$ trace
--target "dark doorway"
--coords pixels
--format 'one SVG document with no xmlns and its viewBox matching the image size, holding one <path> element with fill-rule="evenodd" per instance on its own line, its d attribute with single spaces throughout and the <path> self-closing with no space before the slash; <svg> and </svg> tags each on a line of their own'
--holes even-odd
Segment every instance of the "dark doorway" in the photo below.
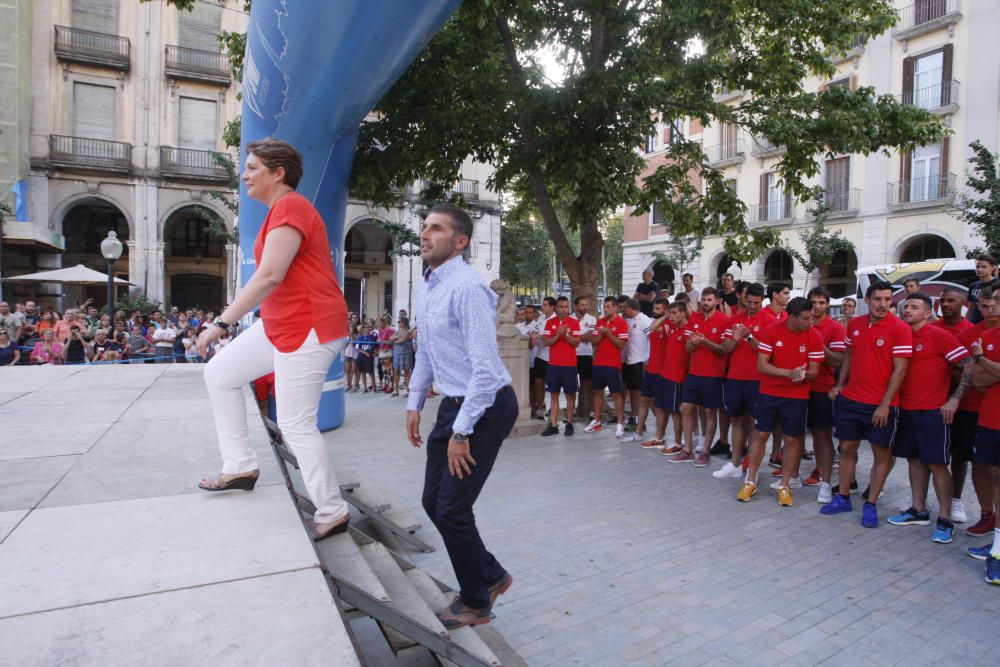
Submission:
<svg viewBox="0 0 1000 667">
<path fill-rule="evenodd" d="M 171 276 L 171 304 L 177 306 L 181 309 L 198 308 L 220 312 L 223 301 L 223 279 L 217 275 L 207 274 L 190 273 Z"/>
</svg>

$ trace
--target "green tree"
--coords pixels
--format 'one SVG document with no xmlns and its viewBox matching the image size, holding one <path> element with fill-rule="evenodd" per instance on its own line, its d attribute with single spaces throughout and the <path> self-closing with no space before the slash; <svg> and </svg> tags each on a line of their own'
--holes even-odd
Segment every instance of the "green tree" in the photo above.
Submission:
<svg viewBox="0 0 1000 667">
<path fill-rule="evenodd" d="M 548 293 L 552 278 L 552 257 L 551 246 L 544 226 L 531 220 L 523 219 L 508 219 L 502 223 L 500 236 L 501 246 L 500 275 L 511 287 L 513 291 L 535 295 Z"/>
<path fill-rule="evenodd" d="M 967 249 L 967 257 L 971 258 L 987 252 L 995 257 L 1000 253 L 1000 178 L 998 178 L 998 162 L 1000 156 L 992 152 L 977 140 L 969 145 L 975 155 L 968 162 L 973 166 L 966 179 L 966 187 L 973 195 L 963 192 L 958 195 L 951 210 L 953 215 L 975 229 L 984 242 L 985 246 Z"/>
<path fill-rule="evenodd" d="M 825 224 L 832 207 L 825 202 L 820 192 L 815 195 L 815 207 L 810 212 L 813 217 L 813 224 L 808 228 L 799 232 L 799 237 L 804 247 L 804 253 L 790 246 L 784 245 L 785 250 L 796 260 L 806 273 L 806 277 L 803 289 L 804 293 L 808 293 L 809 285 L 809 278 L 813 271 L 821 267 L 828 266 L 838 252 L 856 251 L 854 244 L 843 236 L 841 230 L 831 233 L 826 228 Z"/>
<path fill-rule="evenodd" d="M 420 256 L 420 240 L 419 235 L 409 226 L 400 222 L 377 220 L 378 226 L 385 230 L 393 238 L 393 247 L 389 254 L 392 256 L 411 257 Z"/>
<path fill-rule="evenodd" d="M 630 293 L 623 287 L 623 253 L 624 231 L 624 217 L 619 214 L 606 219 L 601 227 L 602 233 L 605 240 L 603 269 L 606 273 L 607 290 L 611 293 L 617 294 L 622 293 Z"/>
<path fill-rule="evenodd" d="M 665 247 L 666 251 L 653 251 L 653 256 L 658 260 L 672 267 L 677 277 L 681 276 L 695 262 L 700 258 L 704 242 L 700 236 L 680 234 L 675 226 L 667 225 L 664 239 L 662 243 Z"/>
</svg>

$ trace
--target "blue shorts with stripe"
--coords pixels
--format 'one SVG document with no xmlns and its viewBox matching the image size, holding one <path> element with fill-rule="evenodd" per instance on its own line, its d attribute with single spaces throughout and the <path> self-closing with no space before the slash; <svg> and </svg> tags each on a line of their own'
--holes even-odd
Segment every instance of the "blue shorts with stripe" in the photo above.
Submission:
<svg viewBox="0 0 1000 667">
<path fill-rule="evenodd" d="M 711 377 L 688 374 L 682 386 L 681 402 L 700 405 L 708 409 L 717 409 L 723 407 L 723 379 L 719 377 Z"/>
<path fill-rule="evenodd" d="M 920 460 L 926 464 L 950 464 L 950 431 L 945 424 L 940 409 L 922 410 L 903 410 L 899 414 L 899 427 L 898 434 L 892 448 L 895 457 Z"/>
<path fill-rule="evenodd" d="M 596 391 L 603 391 L 606 387 L 611 394 L 619 394 L 623 393 L 623 385 L 620 369 L 611 366 L 593 365 L 592 388 Z"/>
<path fill-rule="evenodd" d="M 835 424 L 835 436 L 842 441 L 855 441 L 868 440 L 872 445 L 890 449 L 894 442 L 898 427 L 899 407 L 890 407 L 887 421 L 885 426 L 877 427 L 873 425 L 872 418 L 878 406 L 854 401 L 842 395 L 837 396 L 834 404 Z"/>
<path fill-rule="evenodd" d="M 1000 466 L 1000 431 L 982 426 L 977 426 L 976 436 L 973 446 L 973 460 L 977 463 L 990 466 Z"/>
<path fill-rule="evenodd" d="M 759 392 L 759 381 L 752 380 L 726 379 L 724 385 L 724 400 L 726 412 L 730 417 L 740 417 L 754 414 L 755 406 Z"/>
<path fill-rule="evenodd" d="M 664 410 L 669 413 L 678 413 L 680 409 L 682 389 L 682 385 L 678 383 L 661 376 L 657 388 L 657 392 L 654 398 L 654 407 Z"/>
<path fill-rule="evenodd" d="M 561 390 L 567 395 L 575 395 L 578 391 L 577 366 L 557 366 L 549 364 L 546 374 L 545 383 L 545 391 L 551 393 L 557 393 Z"/>
<path fill-rule="evenodd" d="M 663 377 L 656 373 L 646 372 L 640 394 L 642 397 L 649 398 L 655 398 L 656 394 L 657 388 Z"/>
<path fill-rule="evenodd" d="M 755 420 L 755 429 L 762 433 L 771 433 L 780 421 L 783 434 L 787 436 L 796 437 L 804 435 L 806 428 L 806 414 L 808 407 L 808 399 L 783 397 L 760 393 L 757 398 L 754 416 Z"/>
<path fill-rule="evenodd" d="M 807 428 L 812 429 L 832 429 L 835 425 L 833 402 L 826 392 L 821 392 L 811 391 L 809 398 L 807 418 Z"/>
</svg>

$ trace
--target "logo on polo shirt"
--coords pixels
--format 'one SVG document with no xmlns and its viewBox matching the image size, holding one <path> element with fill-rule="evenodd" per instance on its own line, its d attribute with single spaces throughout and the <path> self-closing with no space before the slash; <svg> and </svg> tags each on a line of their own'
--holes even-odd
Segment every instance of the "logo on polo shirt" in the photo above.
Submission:
<svg viewBox="0 0 1000 667">
<path fill-rule="evenodd" d="M 715 327 L 712 328 L 712 334 L 717 333 L 717 328 Z"/>
<path fill-rule="evenodd" d="M 993 343 L 989 343 L 986 348 L 987 350 L 991 351 L 995 348 L 994 347 Z"/>
<path fill-rule="evenodd" d="M 799 350 L 800 353 L 805 353 L 806 351 L 806 346 L 804 345 L 800 345 Z"/>
<path fill-rule="evenodd" d="M 876 341 L 876 345 L 879 347 L 880 347 L 884 346 L 885 342 L 886 341 L 882 338 L 880 338 Z"/>
<path fill-rule="evenodd" d="M 859 336 L 860 334 L 861 333 L 857 330 L 853 331 L 853 333 L 854 336 Z"/>
<path fill-rule="evenodd" d="M 915 348 L 915 350 L 919 352 L 923 350 L 923 345 L 921 344 L 917 344 Z"/>
<path fill-rule="evenodd" d="M 760 328 L 758 324 L 756 327 L 755 325 L 753 329 L 754 331 L 755 332 L 759 332 Z"/>
<path fill-rule="evenodd" d="M 783 347 L 783 341 L 779 340 L 776 344 L 776 347 Z"/>
</svg>

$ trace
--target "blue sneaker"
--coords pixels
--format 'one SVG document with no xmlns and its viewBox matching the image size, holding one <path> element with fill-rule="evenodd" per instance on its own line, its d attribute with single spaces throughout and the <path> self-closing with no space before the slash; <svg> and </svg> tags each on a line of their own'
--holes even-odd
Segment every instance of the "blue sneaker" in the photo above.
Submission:
<svg viewBox="0 0 1000 667">
<path fill-rule="evenodd" d="M 1000 558 L 996 558 L 991 555 L 989 555 L 986 562 L 986 571 L 985 580 L 991 584 L 1000 585 Z"/>
<path fill-rule="evenodd" d="M 971 547 L 967 549 L 967 554 L 977 560 L 986 561 L 992 549 L 992 542 L 989 542 L 979 547 Z"/>
<path fill-rule="evenodd" d="M 930 516 L 928 511 L 920 512 L 911 506 L 911 507 L 898 514 L 892 515 L 887 519 L 890 524 L 902 526 L 913 525 L 925 526 L 930 524 Z"/>
<path fill-rule="evenodd" d="M 838 493 L 833 495 L 833 497 L 830 503 L 826 504 L 820 509 L 820 513 L 824 515 L 833 515 L 852 511 L 851 501 L 850 501 L 849 497 L 844 497 Z"/>
<path fill-rule="evenodd" d="M 869 502 L 865 502 L 862 509 L 862 514 L 861 525 L 867 528 L 876 528 L 878 525 L 878 517 L 876 505 Z"/>
<path fill-rule="evenodd" d="M 940 517 L 937 521 L 936 528 L 932 535 L 932 541 L 936 543 L 945 544 L 951 543 L 953 539 L 954 525 L 949 521 Z"/>
</svg>

